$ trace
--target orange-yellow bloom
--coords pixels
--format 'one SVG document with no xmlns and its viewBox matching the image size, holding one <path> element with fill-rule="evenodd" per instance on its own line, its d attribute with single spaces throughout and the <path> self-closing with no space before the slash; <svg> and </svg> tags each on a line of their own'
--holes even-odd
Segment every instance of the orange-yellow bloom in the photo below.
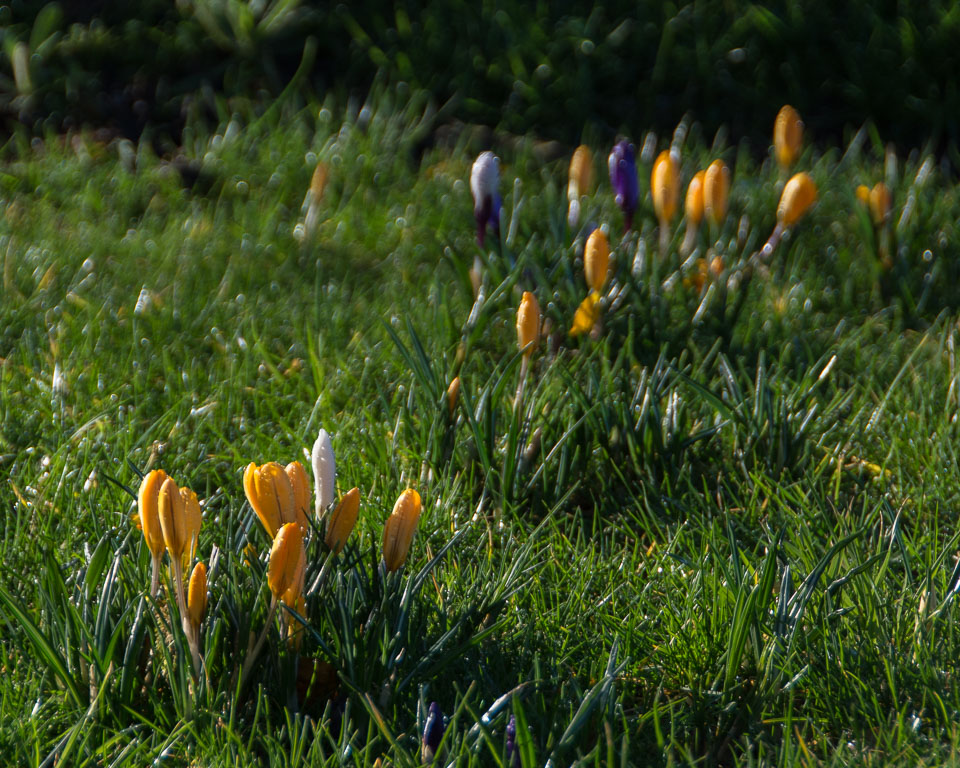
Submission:
<svg viewBox="0 0 960 768">
<path fill-rule="evenodd" d="M 572 156 L 569 169 L 568 200 L 575 200 L 581 195 L 587 194 L 592 184 L 593 176 L 593 168 L 592 155 L 589 148 L 585 145 L 581 145 L 576 148 Z"/>
<path fill-rule="evenodd" d="M 294 491 L 292 484 L 283 467 L 275 462 L 269 462 L 259 467 L 251 461 L 244 472 L 243 483 L 246 496 L 268 534 L 272 538 L 276 536 L 278 530 L 283 524 L 297 521 Z"/>
<path fill-rule="evenodd" d="M 811 177 L 806 172 L 801 172 L 794 175 L 787 183 L 784 188 L 777 211 L 778 219 L 784 227 L 789 227 L 795 224 L 809 209 L 817 199 L 817 188 Z"/>
<path fill-rule="evenodd" d="M 541 316 L 540 307 L 534 294 L 526 290 L 523 294 L 517 317 L 517 330 L 519 347 L 524 351 L 524 358 L 530 359 L 536 346 L 539 334 Z"/>
<path fill-rule="evenodd" d="M 181 487 L 179 490 L 184 503 L 185 523 L 185 531 L 188 541 L 187 548 L 185 554 L 188 559 L 192 558 L 197 546 L 199 533 L 202 523 L 202 514 L 196 493 L 187 487 Z"/>
<path fill-rule="evenodd" d="M 600 292 L 607 278 L 608 273 L 610 252 L 608 240 L 602 229 L 598 228 L 591 233 L 586 242 L 584 254 L 584 270 L 587 283 L 592 291 Z"/>
<path fill-rule="evenodd" d="M 167 477 L 160 489 L 158 504 L 159 518 L 165 544 L 172 561 L 181 561 L 189 545 L 189 533 L 184 500 L 176 483 L 172 478 Z"/>
<path fill-rule="evenodd" d="M 194 568 L 190 578 L 188 591 L 187 610 L 189 620 L 194 628 L 198 628 L 202 621 L 207 608 L 207 574 L 206 567 L 203 562 L 198 562 Z"/>
<path fill-rule="evenodd" d="M 655 213 L 662 227 L 671 222 L 677 211 L 679 195 L 679 172 L 676 162 L 670 152 L 665 150 L 656 158 L 651 177 L 651 191 Z"/>
<path fill-rule="evenodd" d="M 869 206 L 870 189 L 865 185 L 859 185 L 856 189 L 855 193 L 858 200 L 861 203 L 865 206 Z"/>
<path fill-rule="evenodd" d="M 355 526 L 358 516 L 360 497 L 358 488 L 354 487 L 344 495 L 328 520 L 325 541 L 326 545 L 337 554 L 342 551 L 350 534 Z"/>
<path fill-rule="evenodd" d="M 459 393 L 461 384 L 459 377 L 455 377 L 450 383 L 447 389 L 446 396 L 449 414 L 452 418 L 455 412 L 459 397 Z"/>
<path fill-rule="evenodd" d="M 575 313 L 573 324 L 569 332 L 570 337 L 575 337 L 590 332 L 600 318 L 599 297 L 595 292 L 591 292 L 580 304 Z"/>
<path fill-rule="evenodd" d="M 704 180 L 706 175 L 705 171 L 701 170 L 694 175 L 689 184 L 685 199 L 685 215 L 689 224 L 691 224 L 695 227 L 699 225 L 703 218 L 704 214 Z"/>
<path fill-rule="evenodd" d="M 414 489 L 407 489 L 400 496 L 396 502 L 393 510 L 384 527 L 383 542 L 383 558 L 388 572 L 393 572 L 402 566 L 407 556 L 416 528 L 421 511 L 421 500 L 419 495 Z"/>
<path fill-rule="evenodd" d="M 707 215 L 718 225 L 722 222 L 726 215 L 728 206 L 728 198 L 730 182 L 730 174 L 729 170 L 723 161 L 718 159 L 712 162 L 706 172 L 704 180 L 704 204 Z"/>
<path fill-rule="evenodd" d="M 302 535 L 299 526 L 295 521 L 282 525 L 274 539 L 270 555 L 267 576 L 268 586 L 276 599 L 282 599 L 289 605 L 294 604 L 299 596 L 302 585 L 305 566 L 305 554 Z"/>
<path fill-rule="evenodd" d="M 873 221 L 876 226 L 882 225 L 890 215 L 891 205 L 891 195 L 887 186 L 882 182 L 878 182 L 869 193 L 869 208 Z"/>
<path fill-rule="evenodd" d="M 777 160 L 782 168 L 787 169 L 792 165 L 799 155 L 801 147 L 803 134 L 803 123 L 797 111 L 789 105 L 784 105 L 778 113 L 775 121 L 774 132 L 774 147 Z"/>
<path fill-rule="evenodd" d="M 160 489 L 167 477 L 166 473 L 160 469 L 156 469 L 146 474 L 141 483 L 138 494 L 138 504 L 140 523 L 147 545 L 154 558 L 161 558 L 165 547 L 159 516 L 159 497 Z"/>
<path fill-rule="evenodd" d="M 294 461 L 285 466 L 285 472 L 290 482 L 293 491 L 296 520 L 301 527 L 302 532 L 306 533 L 308 526 L 307 516 L 310 505 L 311 493 L 310 481 L 304 468 L 299 461 Z"/>
</svg>

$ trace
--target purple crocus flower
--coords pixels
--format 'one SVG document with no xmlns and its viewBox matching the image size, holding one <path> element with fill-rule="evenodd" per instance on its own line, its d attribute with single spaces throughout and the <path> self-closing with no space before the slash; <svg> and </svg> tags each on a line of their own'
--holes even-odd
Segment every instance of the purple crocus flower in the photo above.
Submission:
<svg viewBox="0 0 960 768">
<path fill-rule="evenodd" d="M 489 151 L 485 151 L 478 156 L 472 167 L 470 185 L 474 201 L 474 213 L 477 225 L 477 239 L 480 246 L 484 246 L 485 236 L 488 223 L 492 226 L 495 235 L 499 240 L 501 200 L 499 193 L 499 158 Z"/>
<path fill-rule="evenodd" d="M 639 194 L 637 173 L 634 146 L 626 140 L 622 140 L 615 145 L 608 159 L 610 180 L 614 190 L 616 203 L 620 207 L 624 214 L 627 229 L 632 228 L 633 215 L 637 207 Z"/>
<path fill-rule="evenodd" d="M 424 728 L 422 739 L 422 764 L 432 763 L 444 733 L 443 715 L 438 702 L 432 702 L 429 707 L 428 714 Z"/>
<path fill-rule="evenodd" d="M 510 768 L 521 768 L 520 754 L 516 744 L 516 720 L 515 715 L 511 715 L 508 722 L 506 730 L 506 757 Z"/>
</svg>

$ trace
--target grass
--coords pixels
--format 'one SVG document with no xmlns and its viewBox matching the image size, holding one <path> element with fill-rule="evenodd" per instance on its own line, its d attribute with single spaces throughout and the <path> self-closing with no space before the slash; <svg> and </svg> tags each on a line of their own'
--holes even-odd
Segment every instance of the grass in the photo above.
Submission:
<svg viewBox="0 0 960 768">
<path fill-rule="evenodd" d="M 649 159 L 640 160 L 641 202 L 635 233 L 626 234 L 605 178 L 585 204 L 584 220 L 609 226 L 614 259 L 600 332 L 571 340 L 566 332 L 583 295 L 582 250 L 587 229 L 566 231 L 566 158 L 546 163 L 532 138 L 496 146 L 503 159 L 504 242 L 483 254 L 474 243 L 468 176 L 475 148 L 467 137 L 415 154 L 425 102 L 383 92 L 363 119 L 334 105 L 279 106 L 264 120 L 238 106 L 213 136 L 188 126 L 185 149 L 203 168 L 193 189 L 145 143 L 101 145 L 86 134 L 8 146 L 0 173 L 0 451 L 2 520 L 0 586 L 0 748 L 18 765 L 418 764 L 427 705 L 436 699 L 447 716 L 443 764 L 507 765 L 505 730 L 512 713 L 522 765 L 944 764 L 957 762 L 956 594 L 957 408 L 956 192 L 932 158 L 918 152 L 890 161 L 879 138 L 864 131 L 842 148 L 806 147 L 799 163 L 819 184 L 820 202 L 780 245 L 767 269 L 748 266 L 772 230 L 783 176 L 765 155 L 744 146 L 714 146 L 692 125 L 683 153 L 683 180 L 719 155 L 732 167 L 731 215 L 708 239 L 725 263 L 724 279 L 695 285 L 696 264 L 677 257 L 681 226 L 662 257 L 649 197 Z M 361 518 L 346 551 L 326 570 L 317 534 L 311 540 L 305 636 L 296 655 L 274 630 L 248 684 L 235 681 L 251 633 L 263 627 L 269 595 L 263 580 L 269 544 L 242 492 L 241 471 L 248 462 L 301 460 L 321 425 L 333 435 L 340 489 L 361 488 Z M 210 603 L 201 634 L 206 673 L 195 683 L 171 599 L 149 600 L 150 556 L 131 517 L 140 472 L 161 466 L 205 501 L 198 556 L 210 567 Z M 399 492 L 416 486 L 425 504 L 409 560 L 395 575 L 379 566 L 381 528 Z M 519 404 L 515 314 L 522 289 L 537 293 L 547 324 Z M 318 159 L 331 171 L 315 241 L 297 240 L 302 202 Z M 853 189 L 886 177 L 893 191 L 894 213 L 886 231 L 876 232 Z M 483 300 L 474 297 L 468 272 L 476 254 L 484 260 Z M 452 416 L 443 393 L 457 374 L 462 392 Z M 295 696 L 298 667 L 316 672 L 312 688 Z M 608 147 L 596 146 L 598 175 Z"/>
</svg>

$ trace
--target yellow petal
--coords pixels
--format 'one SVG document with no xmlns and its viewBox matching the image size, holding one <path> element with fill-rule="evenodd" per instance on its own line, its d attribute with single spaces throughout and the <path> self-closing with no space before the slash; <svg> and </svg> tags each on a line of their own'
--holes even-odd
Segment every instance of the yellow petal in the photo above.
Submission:
<svg viewBox="0 0 960 768">
<path fill-rule="evenodd" d="M 285 472 L 293 490 L 294 508 L 294 513 L 303 533 L 307 533 L 308 523 L 307 516 L 310 505 L 311 493 L 310 481 L 304 468 L 299 461 L 294 461 L 285 466 Z"/>
<path fill-rule="evenodd" d="M 536 346 L 539 334 L 541 314 L 538 302 L 533 293 L 526 290 L 523 294 L 517 317 L 517 330 L 519 347 L 524 350 L 524 356 L 530 359 Z"/>
<path fill-rule="evenodd" d="M 179 490 L 184 503 L 185 517 L 185 532 L 188 542 L 185 554 L 188 559 L 192 558 L 197 546 L 198 538 L 202 522 L 202 514 L 196 493 L 186 487 L 181 487 Z"/>
<path fill-rule="evenodd" d="M 725 219 L 727 211 L 730 180 L 730 174 L 729 170 L 723 161 L 718 159 L 712 162 L 706 172 L 704 180 L 704 203 L 706 214 L 718 225 Z"/>
<path fill-rule="evenodd" d="M 190 622 L 195 627 L 199 627 L 205 614 L 207 603 L 207 574 L 206 567 L 203 562 L 198 562 L 194 568 L 190 578 L 188 592 L 187 611 Z"/>
<path fill-rule="evenodd" d="M 869 207 L 873 221 L 876 226 L 882 225 L 889 215 L 891 207 L 891 197 L 888 187 L 882 182 L 878 182 L 869 193 Z"/>
<path fill-rule="evenodd" d="M 303 567 L 299 559 L 305 558 L 303 550 L 303 541 L 299 526 L 294 521 L 282 526 L 274 539 L 270 555 L 267 576 L 268 585 L 275 598 L 281 599 L 293 585 L 299 567 Z"/>
<path fill-rule="evenodd" d="M 580 304 L 575 313 L 573 324 L 570 330 L 570 336 L 575 337 L 582 334 L 589 333 L 596 324 L 600 317 L 599 298 L 595 292 L 591 292 Z"/>
<path fill-rule="evenodd" d="M 695 226 L 701 223 L 704 213 L 704 180 L 707 172 L 701 170 L 693 176 L 690 182 L 685 199 L 685 214 L 688 221 L 692 222 Z"/>
<path fill-rule="evenodd" d="M 337 554 L 341 552 L 356 523 L 358 515 L 360 498 L 359 490 L 355 487 L 346 493 L 340 501 L 328 521 L 325 544 Z"/>
<path fill-rule="evenodd" d="M 778 208 L 777 217 L 785 227 L 789 227 L 796 223 L 809 209 L 817 199 L 817 188 L 811 177 L 805 171 L 794 175 L 787 183 L 784 188 Z"/>
<path fill-rule="evenodd" d="M 421 511 L 421 500 L 419 495 L 414 489 L 407 489 L 400 496 L 395 504 L 394 508 L 384 527 L 383 548 L 383 556 L 387 571 L 392 572 L 401 567 L 405 561 L 413 538 Z"/>
<path fill-rule="evenodd" d="M 592 291 L 601 291 L 608 275 L 610 250 L 607 238 L 603 231 L 598 228 L 591 233 L 586 242 L 584 254 L 584 267 L 587 284 Z"/>
<path fill-rule="evenodd" d="M 167 477 L 166 473 L 159 469 L 150 472 L 145 475 L 141 483 L 138 494 L 138 505 L 140 524 L 148 547 L 154 557 L 160 557 L 164 550 L 165 545 L 159 517 L 159 495 L 160 489 Z"/>
<path fill-rule="evenodd" d="M 656 158 L 651 177 L 651 194 L 656 215 L 661 225 L 670 223 L 677 211 L 679 192 L 679 171 L 670 151 L 665 150 Z"/>
<path fill-rule="evenodd" d="M 165 544 L 172 560 L 181 560 L 188 545 L 185 505 L 177 485 L 172 478 L 168 477 L 160 488 L 158 508 L 161 527 Z"/>
<path fill-rule="evenodd" d="M 458 401 L 461 383 L 459 377 L 455 377 L 450 383 L 446 392 L 447 404 L 450 417 L 452 418 L 454 415 Z"/>
<path fill-rule="evenodd" d="M 574 152 L 569 167 L 568 200 L 575 200 L 581 195 L 588 194 L 592 185 L 593 173 L 592 155 L 587 145 L 579 145 Z"/>
<path fill-rule="evenodd" d="M 789 105 L 784 105 L 778 113 L 775 121 L 774 132 L 774 147 L 778 163 L 785 169 L 792 165 L 798 156 L 801 148 L 803 132 L 803 123 L 797 111 Z"/>
</svg>

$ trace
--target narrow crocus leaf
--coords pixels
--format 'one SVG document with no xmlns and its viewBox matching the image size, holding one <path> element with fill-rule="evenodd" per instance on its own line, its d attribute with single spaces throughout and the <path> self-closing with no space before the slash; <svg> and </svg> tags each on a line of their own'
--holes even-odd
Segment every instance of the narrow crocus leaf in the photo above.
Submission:
<svg viewBox="0 0 960 768">
<path fill-rule="evenodd" d="M 315 513 L 319 518 L 335 500 L 335 484 L 336 476 L 335 461 L 331 437 L 325 429 L 320 429 L 317 437 L 312 448 L 311 459 L 314 477 L 316 499 L 315 504 Z"/>
<path fill-rule="evenodd" d="M 615 145 L 608 158 L 608 167 L 611 184 L 614 190 L 616 203 L 621 209 L 624 215 L 627 229 L 632 228 L 633 216 L 638 204 L 639 190 L 634 147 L 630 142 L 623 140 Z"/>
<path fill-rule="evenodd" d="M 487 226 L 491 226 L 499 238 L 501 200 L 499 192 L 500 177 L 499 170 L 500 159 L 490 151 L 485 151 L 478 156 L 471 169 L 470 186 L 474 202 L 474 212 L 477 228 L 477 239 L 480 246 L 484 245 Z"/>
</svg>

